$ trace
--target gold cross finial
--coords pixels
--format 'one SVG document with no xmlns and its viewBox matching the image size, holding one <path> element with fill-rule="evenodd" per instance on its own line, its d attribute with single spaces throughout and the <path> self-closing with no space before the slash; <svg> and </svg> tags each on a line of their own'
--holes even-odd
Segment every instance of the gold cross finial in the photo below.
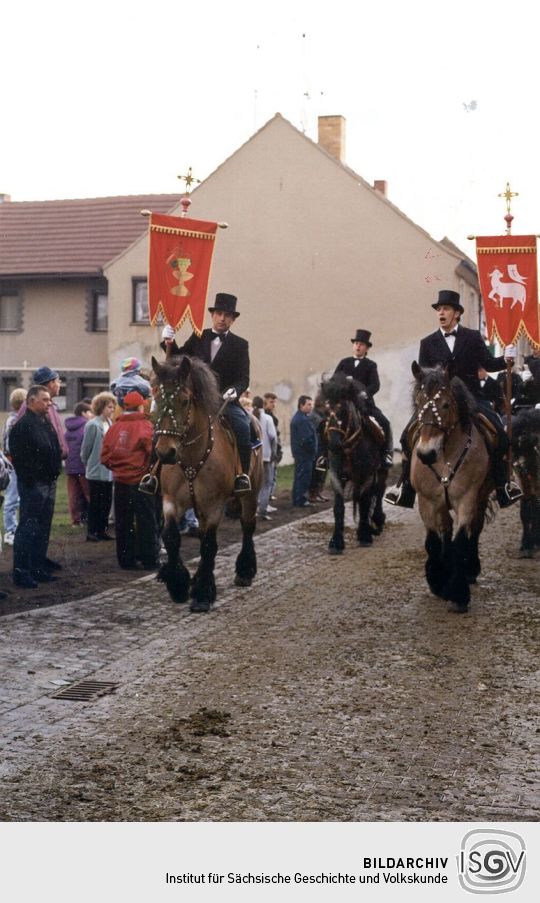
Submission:
<svg viewBox="0 0 540 903">
<path fill-rule="evenodd" d="M 506 188 L 504 193 L 500 193 L 498 196 L 505 199 L 506 204 L 507 214 L 511 214 L 510 213 L 511 198 L 519 196 L 519 193 L 511 191 L 509 182 L 506 183 Z"/>
<path fill-rule="evenodd" d="M 186 187 L 186 194 L 189 194 L 191 187 L 193 183 L 199 183 L 200 185 L 201 180 L 194 178 L 192 172 L 192 168 L 190 165 L 187 175 L 180 175 L 176 177 L 182 181 L 185 181 Z"/>
</svg>

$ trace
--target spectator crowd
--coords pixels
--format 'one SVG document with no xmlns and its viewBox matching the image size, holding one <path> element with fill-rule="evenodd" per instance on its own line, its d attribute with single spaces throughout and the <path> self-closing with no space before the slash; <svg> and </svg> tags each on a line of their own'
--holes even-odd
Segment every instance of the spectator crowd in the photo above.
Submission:
<svg viewBox="0 0 540 903">
<path fill-rule="evenodd" d="M 110 390 L 79 401 L 63 423 L 56 402 L 61 386 L 59 373 L 46 365 L 35 370 L 30 390 L 15 388 L 10 395 L 11 409 L 4 426 L 0 456 L 0 505 L 3 504 L 4 544 L 13 547 L 13 581 L 16 586 L 31 589 L 58 579 L 62 565 L 49 557 L 48 550 L 58 477 L 65 470 L 69 513 L 72 527 L 86 529 L 86 541 L 94 543 L 115 541 L 119 568 L 154 570 L 159 564 L 161 516 L 159 498 L 140 491 L 139 485 L 154 461 L 152 417 L 153 394 L 150 374 L 135 357 L 122 360 L 119 376 L 112 381 Z M 323 494 L 325 472 L 322 438 L 325 412 L 318 399 L 302 394 L 290 423 L 290 442 L 294 465 L 292 507 L 305 508 L 327 500 Z M 252 445 L 263 458 L 264 478 L 258 497 L 258 517 L 269 522 L 275 510 L 277 468 L 283 456 L 279 422 L 275 412 L 277 396 L 271 392 L 252 398 L 248 389 L 239 399 L 241 405 L 258 420 L 260 436 Z M 513 407 L 540 405 L 540 354 L 537 350 L 527 358 L 521 372 L 512 372 Z M 494 379 L 480 370 L 478 374 L 486 401 L 503 416 L 505 373 Z M 179 526 L 180 532 L 198 536 L 198 522 L 194 510 L 187 510 Z M 110 532 L 111 518 L 114 523 L 114 537 Z"/>
</svg>

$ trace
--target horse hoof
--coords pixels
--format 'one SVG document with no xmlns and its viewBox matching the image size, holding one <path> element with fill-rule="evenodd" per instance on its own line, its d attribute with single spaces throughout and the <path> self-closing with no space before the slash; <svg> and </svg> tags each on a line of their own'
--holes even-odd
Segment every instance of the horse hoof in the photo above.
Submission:
<svg viewBox="0 0 540 903">
<path fill-rule="evenodd" d="M 359 540 L 357 544 L 358 546 L 359 547 L 368 548 L 372 546 L 374 542 L 365 540 Z"/>
<path fill-rule="evenodd" d="M 447 611 L 450 613 L 455 613 L 462 614 L 468 612 L 468 604 L 463 605 L 456 602 L 450 601 L 447 607 Z"/>
<path fill-rule="evenodd" d="M 477 577 L 471 575 L 466 578 L 469 585 L 475 585 L 477 582 Z"/>
<path fill-rule="evenodd" d="M 210 609 L 210 602 L 207 600 L 193 600 L 190 606 L 190 613 L 207 613 Z"/>
<path fill-rule="evenodd" d="M 234 585 L 240 587 L 250 587 L 252 584 L 252 579 L 248 577 L 242 577 L 237 574 L 234 581 Z"/>
<path fill-rule="evenodd" d="M 342 555 L 344 550 L 333 546 L 329 546 L 328 551 L 330 555 Z"/>
<path fill-rule="evenodd" d="M 533 550 L 529 549 L 524 549 L 519 551 L 518 556 L 521 559 L 532 559 L 534 556 Z"/>
</svg>

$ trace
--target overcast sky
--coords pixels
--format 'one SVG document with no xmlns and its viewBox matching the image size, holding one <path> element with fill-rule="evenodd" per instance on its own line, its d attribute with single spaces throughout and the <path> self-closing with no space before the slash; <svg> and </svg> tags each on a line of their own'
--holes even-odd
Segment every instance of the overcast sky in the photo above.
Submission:
<svg viewBox="0 0 540 903">
<path fill-rule="evenodd" d="M 342 114 L 347 120 L 347 163 L 368 181 L 387 179 L 390 199 L 438 240 L 446 235 L 472 254 L 466 235 L 504 233 L 504 202 L 497 196 L 509 181 L 520 196 L 513 201 L 514 234 L 540 232 L 540 195 L 536 133 L 538 74 L 538 4 L 530 0 L 510 5 L 500 0 L 348 2 L 204 0 L 189 4 L 178 0 L 99 0 L 30 2 L 2 4 L 0 68 L 1 102 L 0 189 L 15 201 L 179 191 L 177 176 L 191 165 L 196 176 L 203 179 L 278 111 L 315 140 L 317 115 Z"/>
</svg>

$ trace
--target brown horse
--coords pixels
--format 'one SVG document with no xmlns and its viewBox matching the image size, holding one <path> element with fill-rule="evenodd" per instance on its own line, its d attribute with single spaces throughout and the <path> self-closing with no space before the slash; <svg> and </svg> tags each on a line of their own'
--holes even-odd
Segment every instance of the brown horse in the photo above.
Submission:
<svg viewBox="0 0 540 903">
<path fill-rule="evenodd" d="M 158 579 L 164 581 L 172 600 L 183 604 L 191 594 L 190 611 L 207 612 L 216 597 L 214 566 L 217 549 L 217 530 L 227 503 L 232 496 L 237 467 L 237 451 L 233 435 L 218 415 L 224 404 L 214 374 L 206 364 L 198 359 L 185 356 L 160 364 L 152 357 L 153 369 L 159 382 L 156 395 L 156 452 L 161 465 L 160 481 L 164 522 L 163 537 L 168 559 L 158 572 Z M 257 569 L 253 537 L 256 525 L 257 495 L 262 481 L 262 460 L 259 452 L 253 454 L 250 473 L 252 490 L 239 496 L 241 506 L 242 546 L 236 561 L 236 586 L 250 586 Z M 185 510 L 193 507 L 200 521 L 200 563 L 192 580 L 181 559 L 180 551 L 181 539 L 178 524 Z"/>
<path fill-rule="evenodd" d="M 426 579 L 433 593 L 449 601 L 451 610 L 462 612 L 467 610 L 470 599 L 469 584 L 475 582 L 480 570 L 478 551 L 479 536 L 483 528 L 493 485 L 489 455 L 485 439 L 475 419 L 475 402 L 463 383 L 457 378 L 449 379 L 447 371 L 440 368 L 423 371 L 415 361 L 411 368 L 416 381 L 413 390 L 413 400 L 416 417 L 414 426 L 416 442 L 411 459 L 411 482 L 418 495 L 420 514 L 427 532 L 425 547 L 428 556 L 425 567 Z"/>
</svg>

